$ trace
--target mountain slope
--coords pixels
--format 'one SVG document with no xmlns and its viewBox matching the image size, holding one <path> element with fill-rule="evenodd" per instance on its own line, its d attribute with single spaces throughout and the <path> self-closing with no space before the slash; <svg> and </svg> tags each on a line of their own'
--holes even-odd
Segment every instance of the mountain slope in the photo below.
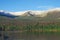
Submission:
<svg viewBox="0 0 60 40">
<path fill-rule="evenodd" d="M 43 11 L 30 11 L 18 12 L 7 12 L 3 11 L 1 12 L 0 10 L 0 16 L 4 16 L 10 18 L 8 17 L 13 18 L 15 18 L 17 20 L 21 19 L 19 20 L 60 20 L 60 8 L 54 8 L 56 9 L 52 9 Z"/>
<path fill-rule="evenodd" d="M 14 15 L 13 15 L 8 12 L 2 11 L 0 11 L 0 16 L 4 16 L 12 18 L 18 17 Z"/>
</svg>

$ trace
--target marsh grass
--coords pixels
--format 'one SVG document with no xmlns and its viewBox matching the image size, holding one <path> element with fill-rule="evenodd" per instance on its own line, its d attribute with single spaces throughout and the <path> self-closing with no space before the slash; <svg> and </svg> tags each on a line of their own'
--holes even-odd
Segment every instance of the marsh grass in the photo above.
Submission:
<svg viewBox="0 0 60 40">
<path fill-rule="evenodd" d="M 30 23 L 32 24 L 28 24 L 24 25 L 24 23 L 22 26 L 18 25 L 12 25 L 14 24 L 10 25 L 1 25 L 0 23 L 0 27 L 3 27 L 1 28 L 5 27 L 5 31 L 16 31 L 29 32 L 35 32 L 33 33 L 37 32 L 38 34 L 38 32 L 42 33 L 43 32 L 47 33 L 48 32 L 53 32 L 51 33 L 56 32 L 60 32 L 60 23 L 42 23 L 42 24 L 38 22 L 34 24 Z"/>
</svg>

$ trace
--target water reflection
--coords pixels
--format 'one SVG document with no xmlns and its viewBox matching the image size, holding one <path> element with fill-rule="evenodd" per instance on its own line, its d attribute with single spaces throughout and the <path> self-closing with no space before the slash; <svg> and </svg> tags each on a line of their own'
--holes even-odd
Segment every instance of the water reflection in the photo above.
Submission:
<svg viewBox="0 0 60 40">
<path fill-rule="evenodd" d="M 27 33 L 23 32 L 24 33 L 18 32 L 5 32 L 5 34 L 9 36 L 8 40 L 60 40 L 60 36 L 59 33 L 35 33 L 25 32 Z"/>
</svg>

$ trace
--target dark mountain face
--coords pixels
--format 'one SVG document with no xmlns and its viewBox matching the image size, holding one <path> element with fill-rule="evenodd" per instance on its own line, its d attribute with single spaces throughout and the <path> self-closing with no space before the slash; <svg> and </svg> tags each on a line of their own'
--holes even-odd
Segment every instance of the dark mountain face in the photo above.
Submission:
<svg viewBox="0 0 60 40">
<path fill-rule="evenodd" d="M 8 13 L 2 12 L 0 12 L 0 16 L 5 16 L 10 18 L 14 18 L 18 16 L 16 16 L 12 15 Z"/>
<path fill-rule="evenodd" d="M 28 11 L 24 13 L 23 16 L 35 16 L 33 12 L 32 11 Z"/>
</svg>

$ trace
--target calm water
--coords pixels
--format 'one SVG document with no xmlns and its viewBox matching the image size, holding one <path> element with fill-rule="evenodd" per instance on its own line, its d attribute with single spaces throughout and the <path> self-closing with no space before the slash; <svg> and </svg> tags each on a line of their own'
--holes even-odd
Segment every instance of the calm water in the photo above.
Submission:
<svg viewBox="0 0 60 40">
<path fill-rule="evenodd" d="M 27 32 L 22 32 L 24 33 L 20 32 L 14 31 L 16 32 L 12 31 L 8 31 L 6 32 L 5 30 L 4 32 L 0 32 L 1 36 L 0 34 L 0 40 L 60 40 L 60 33 L 52 33 L 54 32 L 49 33 L 43 32 L 45 33 L 41 33 L 33 32 L 35 33 Z M 0 30 L 2 31 L 2 27 Z M 4 28 L 3 27 L 3 29 L 4 29 Z"/>
<path fill-rule="evenodd" d="M 30 32 L 27 32 L 27 33 L 21 33 L 21 32 L 4 32 L 5 36 L 8 36 L 7 40 L 60 40 L 60 33 L 30 33 Z M 0 37 L 1 38 L 1 37 Z M 2 39 L 1 40 L 2 40 Z"/>
</svg>

